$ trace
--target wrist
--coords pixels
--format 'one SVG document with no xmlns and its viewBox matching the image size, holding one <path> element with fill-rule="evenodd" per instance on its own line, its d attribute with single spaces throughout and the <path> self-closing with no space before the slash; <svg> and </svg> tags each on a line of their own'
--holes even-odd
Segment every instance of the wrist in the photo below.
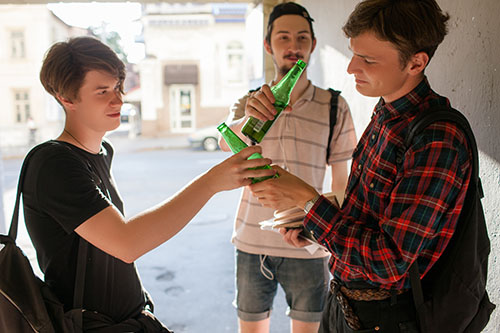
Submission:
<svg viewBox="0 0 500 333">
<path fill-rule="evenodd" d="M 209 196 L 212 196 L 219 192 L 224 190 L 220 188 L 220 184 L 217 180 L 217 177 L 212 168 L 200 176 L 199 175 L 198 182 L 200 183 L 201 187 L 205 189 L 205 190 Z"/>
<path fill-rule="evenodd" d="M 305 209 L 306 204 L 311 201 L 312 201 L 316 202 L 320 195 L 313 187 L 308 185 L 307 187 L 303 188 L 303 190 L 299 197 L 300 199 L 301 197 L 301 203 L 300 208 Z"/>
</svg>

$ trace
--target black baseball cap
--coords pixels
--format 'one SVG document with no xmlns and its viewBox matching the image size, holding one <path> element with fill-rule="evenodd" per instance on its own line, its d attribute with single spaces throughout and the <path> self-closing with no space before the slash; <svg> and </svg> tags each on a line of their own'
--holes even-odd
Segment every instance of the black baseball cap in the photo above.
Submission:
<svg viewBox="0 0 500 333">
<path fill-rule="evenodd" d="M 284 15 L 298 15 L 304 17 L 308 21 L 310 25 L 312 31 L 312 22 L 314 21 L 310 16 L 307 10 L 302 6 L 296 3 L 292 2 L 286 2 L 277 5 L 274 7 L 269 17 L 268 23 L 268 27 L 278 18 Z"/>
</svg>

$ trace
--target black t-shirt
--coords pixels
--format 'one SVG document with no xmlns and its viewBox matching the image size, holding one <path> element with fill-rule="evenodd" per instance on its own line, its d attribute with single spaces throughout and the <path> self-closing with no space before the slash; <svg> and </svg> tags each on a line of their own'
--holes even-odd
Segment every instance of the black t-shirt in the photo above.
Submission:
<svg viewBox="0 0 500 333">
<path fill-rule="evenodd" d="M 91 154 L 68 143 L 57 141 L 48 141 L 32 156 L 29 162 L 23 189 L 23 201 L 26 226 L 35 248 L 39 265 L 45 276 L 45 280 L 64 304 L 67 310 L 72 308 L 79 237 L 74 231 L 81 224 L 110 205 L 114 205 L 123 213 L 123 203 L 117 191 L 110 171 L 113 154 L 113 150 L 110 144 L 104 140 L 99 154 Z M 134 264 L 127 264 L 89 244 L 88 249 L 84 291 L 83 308 L 108 315 L 117 322 L 136 316 L 145 306 L 145 296 Z"/>
</svg>

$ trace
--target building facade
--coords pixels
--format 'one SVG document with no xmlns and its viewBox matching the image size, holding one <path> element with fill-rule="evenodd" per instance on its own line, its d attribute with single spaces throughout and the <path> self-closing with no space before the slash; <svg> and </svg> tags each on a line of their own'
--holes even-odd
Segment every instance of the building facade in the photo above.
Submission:
<svg viewBox="0 0 500 333">
<path fill-rule="evenodd" d="M 0 10 L 0 99 L 2 103 L 0 110 L 0 147 L 22 146 L 29 145 L 54 136 L 63 126 L 64 117 L 62 109 L 52 97 L 46 93 L 39 81 L 39 72 L 43 57 L 47 49 L 55 42 L 76 35 L 86 34 L 86 30 L 69 26 L 62 21 L 49 10 L 46 5 L 1 5 Z"/>
<path fill-rule="evenodd" d="M 248 10 L 248 4 L 191 4 L 147 3 L 143 6 L 143 39 L 146 51 L 146 57 L 140 64 L 142 131 L 143 135 L 154 135 L 188 133 L 202 127 L 215 125 L 227 116 L 229 106 L 248 89 L 248 71 L 245 53 L 245 17 Z"/>
</svg>

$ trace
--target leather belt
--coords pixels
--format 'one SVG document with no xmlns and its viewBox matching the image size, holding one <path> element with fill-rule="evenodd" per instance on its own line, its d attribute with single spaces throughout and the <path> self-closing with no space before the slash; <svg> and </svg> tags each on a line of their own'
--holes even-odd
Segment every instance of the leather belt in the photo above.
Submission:
<svg viewBox="0 0 500 333">
<path fill-rule="evenodd" d="M 344 286 L 340 285 L 338 281 L 332 278 L 330 285 L 330 291 L 335 295 L 336 299 L 340 306 L 344 315 L 345 320 L 352 329 L 357 330 L 361 329 L 361 324 L 359 318 L 353 310 L 348 301 L 348 299 L 359 301 L 378 301 L 387 299 L 393 296 L 402 294 L 408 290 L 404 289 L 393 291 L 382 289 L 350 289 Z"/>
</svg>

